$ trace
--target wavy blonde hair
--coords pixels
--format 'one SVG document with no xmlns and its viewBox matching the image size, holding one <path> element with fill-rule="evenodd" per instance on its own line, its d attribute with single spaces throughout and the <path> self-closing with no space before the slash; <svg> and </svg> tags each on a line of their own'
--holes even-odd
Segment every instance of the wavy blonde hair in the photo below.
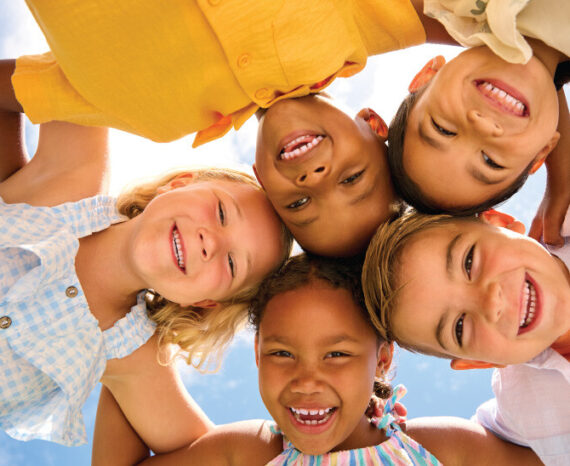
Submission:
<svg viewBox="0 0 570 466">
<path fill-rule="evenodd" d="M 247 321 L 247 310 L 251 299 L 257 294 L 258 284 L 241 290 L 238 294 L 210 309 L 193 306 L 183 306 L 167 300 L 153 290 L 146 290 L 145 300 L 150 318 L 157 324 L 157 330 L 160 345 L 175 344 L 180 347 L 176 354 L 183 356 L 187 363 L 205 372 L 211 366 L 218 367 L 222 356 L 233 336 Z M 117 200 L 118 211 L 131 219 L 142 213 L 151 200 L 157 196 L 159 189 L 178 177 L 190 174 L 195 182 L 218 180 L 247 184 L 263 193 L 262 189 L 252 176 L 235 170 L 224 168 L 209 168 L 192 170 L 177 170 L 128 188 L 121 193 Z M 285 225 L 281 222 L 282 255 L 276 269 L 280 267 L 290 255 L 293 239 Z"/>
<path fill-rule="evenodd" d="M 365 303 L 372 322 L 380 334 L 389 342 L 395 341 L 402 347 L 412 351 L 447 358 L 448 356 L 404 341 L 393 333 L 391 319 L 397 307 L 397 300 L 399 292 L 405 285 L 400 285 L 400 261 L 404 248 L 414 236 L 421 232 L 448 224 L 452 221 L 474 221 L 476 217 L 455 217 L 448 215 L 430 215 L 418 213 L 414 209 L 410 209 L 402 215 L 394 217 L 379 228 L 371 241 L 366 254 L 362 275 L 362 279 Z M 422 305 L 418 302 L 418 309 Z"/>
</svg>

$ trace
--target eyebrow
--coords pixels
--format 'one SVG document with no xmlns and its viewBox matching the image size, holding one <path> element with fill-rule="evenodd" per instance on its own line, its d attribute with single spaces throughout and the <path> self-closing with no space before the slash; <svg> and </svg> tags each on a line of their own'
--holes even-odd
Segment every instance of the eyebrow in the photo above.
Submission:
<svg viewBox="0 0 570 466">
<path fill-rule="evenodd" d="M 449 242 L 446 252 L 446 269 L 448 276 L 452 276 L 453 261 L 454 249 L 462 235 L 463 234 L 459 233 Z"/>
<path fill-rule="evenodd" d="M 485 175 L 482 171 L 475 167 L 470 167 L 469 170 L 470 175 L 477 180 L 487 185 L 495 185 L 500 183 L 504 181 L 505 179 L 504 177 L 499 179 L 493 180 Z"/>
<path fill-rule="evenodd" d="M 313 223 L 319 219 L 320 217 L 319 215 L 315 215 L 315 216 L 309 218 L 305 220 L 296 222 L 297 221 L 291 221 L 292 224 L 299 227 L 304 227 L 309 225 Z"/>
<path fill-rule="evenodd" d="M 431 146 L 439 150 L 443 150 L 445 149 L 443 145 L 437 140 L 433 138 L 424 131 L 422 126 L 421 121 L 418 121 L 417 129 L 419 135 L 422 140 Z"/>
<path fill-rule="evenodd" d="M 435 335 L 437 340 L 439 344 L 444 350 L 448 351 L 448 350 L 443 340 L 443 330 L 445 326 L 447 319 L 448 314 L 447 311 L 440 317 L 438 324 L 436 328 Z"/>
<path fill-rule="evenodd" d="M 324 346 L 329 346 L 345 342 L 359 343 L 362 341 L 359 339 L 351 336 L 347 334 L 338 334 L 323 339 L 315 343 Z M 278 343 L 288 345 L 292 344 L 288 338 L 278 335 L 271 335 L 263 338 L 264 342 Z"/>
</svg>

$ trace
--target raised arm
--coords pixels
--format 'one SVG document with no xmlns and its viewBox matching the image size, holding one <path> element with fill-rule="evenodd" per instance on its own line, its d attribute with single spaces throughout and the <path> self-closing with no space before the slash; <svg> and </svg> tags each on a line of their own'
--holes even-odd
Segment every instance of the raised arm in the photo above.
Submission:
<svg viewBox="0 0 570 466">
<path fill-rule="evenodd" d="M 559 109 L 559 119 L 558 130 L 560 137 L 558 143 L 546 160 L 547 176 L 547 182 L 543 198 L 528 235 L 538 240 L 542 240 L 548 244 L 560 246 L 564 244 L 560 231 L 570 204 L 570 116 L 567 102 L 563 88 L 558 91 Z"/>
<path fill-rule="evenodd" d="M 443 25 L 438 21 L 423 14 L 424 0 L 411 0 L 423 26 L 426 34 L 426 42 L 429 43 L 453 45 L 459 45 L 448 33 Z"/>
<path fill-rule="evenodd" d="M 485 466 L 515 465 L 519 466 L 542 465 L 542 463 L 534 452 L 529 448 L 522 447 L 500 439 L 478 424 L 464 419 L 452 417 L 427 417 L 414 419 L 407 422 L 407 433 L 438 458 L 444 465 Z"/>
<path fill-rule="evenodd" d="M 0 60 L 0 182 L 2 182 L 26 164 L 28 159 L 24 142 L 24 117 L 15 98 L 11 82 L 11 77 L 14 67 L 14 60 Z"/>
<path fill-rule="evenodd" d="M 110 390 L 129 422 L 145 444 L 157 453 L 171 451 L 191 443 L 211 429 L 214 425 L 187 392 L 174 365 L 161 365 L 157 359 L 158 346 L 157 337 L 153 336 L 148 342 L 126 358 L 109 360 L 102 381 Z M 165 359 L 164 353 L 161 360 Z"/>
</svg>

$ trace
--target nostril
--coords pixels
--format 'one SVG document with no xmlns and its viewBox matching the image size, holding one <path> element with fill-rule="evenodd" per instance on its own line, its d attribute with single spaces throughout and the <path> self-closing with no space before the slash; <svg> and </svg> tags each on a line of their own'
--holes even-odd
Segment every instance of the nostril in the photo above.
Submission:
<svg viewBox="0 0 570 466">
<path fill-rule="evenodd" d="M 205 249 L 202 249 L 202 255 L 204 258 L 207 257 L 207 254 Z"/>
<path fill-rule="evenodd" d="M 317 173 L 319 173 L 324 171 L 325 167 L 321 166 L 314 170 Z"/>
<path fill-rule="evenodd" d="M 306 177 L 306 175 L 302 175 L 300 178 L 300 181 L 305 181 Z"/>
</svg>

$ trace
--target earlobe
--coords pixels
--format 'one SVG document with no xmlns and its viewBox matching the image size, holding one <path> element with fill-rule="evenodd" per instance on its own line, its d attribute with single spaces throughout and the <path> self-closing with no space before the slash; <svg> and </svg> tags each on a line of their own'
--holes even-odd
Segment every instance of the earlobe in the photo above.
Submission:
<svg viewBox="0 0 570 466">
<path fill-rule="evenodd" d="M 452 369 L 457 370 L 477 369 L 498 368 L 504 368 L 504 365 L 490 363 L 482 361 L 465 359 L 452 359 L 450 365 Z"/>
<path fill-rule="evenodd" d="M 365 108 L 358 112 L 357 117 L 362 119 L 369 125 L 373 132 L 385 141 L 388 136 L 388 127 L 384 121 L 373 109 L 369 108 Z"/>
<path fill-rule="evenodd" d="M 377 358 L 376 377 L 381 377 L 390 369 L 393 356 L 394 343 L 392 342 L 390 343 L 384 342 L 379 345 L 378 351 Z"/>
<path fill-rule="evenodd" d="M 523 223 L 517 220 L 513 217 L 503 212 L 498 211 L 493 209 L 489 209 L 486 211 L 482 212 L 479 216 L 480 219 L 487 224 L 500 227 L 505 228 L 520 234 L 525 234 L 525 227 Z"/>
<path fill-rule="evenodd" d="M 416 92 L 432 80 L 432 79 L 437 73 L 445 64 L 445 59 L 442 55 L 438 55 L 429 61 L 414 77 L 409 85 L 408 90 L 411 94 Z"/>
</svg>

